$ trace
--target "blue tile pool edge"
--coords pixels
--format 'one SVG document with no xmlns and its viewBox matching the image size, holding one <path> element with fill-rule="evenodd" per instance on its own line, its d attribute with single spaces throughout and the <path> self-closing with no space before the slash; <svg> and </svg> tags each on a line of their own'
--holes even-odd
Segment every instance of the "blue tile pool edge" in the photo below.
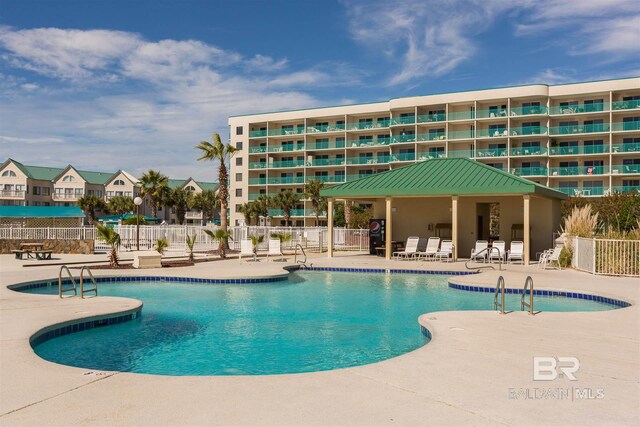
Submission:
<svg viewBox="0 0 640 427">
<path fill-rule="evenodd" d="M 578 292 L 562 291 L 546 290 L 534 289 L 534 295 L 543 296 L 560 297 L 581 299 L 603 303 L 622 308 L 631 306 L 632 304 L 626 301 L 613 298 Z M 488 293 L 494 293 L 496 288 L 492 287 L 469 285 L 465 285 L 448 282 L 448 286 L 452 288 L 464 291 Z M 522 294 L 523 290 L 521 289 L 505 288 L 505 294 Z"/>
<path fill-rule="evenodd" d="M 299 269 L 301 271 L 320 271 L 343 272 L 374 273 L 387 274 L 391 273 L 400 274 L 415 274 L 438 275 L 458 276 L 465 275 L 478 274 L 478 271 L 451 271 L 429 270 L 405 269 L 395 269 L 373 268 L 356 268 L 334 267 L 311 267 L 302 265 Z"/>
</svg>

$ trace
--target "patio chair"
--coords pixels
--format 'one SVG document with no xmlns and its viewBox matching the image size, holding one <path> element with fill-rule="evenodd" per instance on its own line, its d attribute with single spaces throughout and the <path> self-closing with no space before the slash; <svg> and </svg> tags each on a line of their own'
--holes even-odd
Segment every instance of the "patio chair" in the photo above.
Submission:
<svg viewBox="0 0 640 427">
<path fill-rule="evenodd" d="M 254 253 L 253 247 L 253 243 L 248 239 L 245 239 L 241 240 L 241 250 L 239 256 L 239 260 L 241 261 L 243 256 L 253 257 L 253 261 L 257 261 L 256 253 Z"/>
<path fill-rule="evenodd" d="M 440 243 L 440 237 L 429 237 L 426 247 L 424 251 L 420 251 L 415 254 L 415 258 L 419 260 L 422 256 L 427 259 L 429 258 L 433 258 L 438 251 Z"/>
<path fill-rule="evenodd" d="M 510 250 L 508 252 L 507 258 L 507 262 L 510 262 L 514 260 L 521 260 L 524 264 L 524 243 L 521 241 L 512 241 L 510 246 Z"/>
<path fill-rule="evenodd" d="M 470 260 L 477 260 L 481 259 L 483 263 L 486 262 L 488 257 L 488 250 L 487 252 L 488 244 L 488 240 L 478 240 L 475 244 L 475 248 L 471 250 Z"/>
<path fill-rule="evenodd" d="M 434 258 L 436 260 L 444 259 L 447 261 L 452 260 L 453 254 L 453 242 L 450 240 L 443 240 L 441 244 L 440 250 L 435 253 Z"/>
<path fill-rule="evenodd" d="M 419 237 L 415 236 L 412 236 L 407 239 L 404 251 L 398 251 L 393 253 L 393 258 L 397 260 L 404 259 L 408 259 L 406 258 L 413 257 L 418 251 Z"/>
<path fill-rule="evenodd" d="M 498 241 L 493 242 L 491 248 L 489 252 L 489 261 L 498 260 L 504 262 L 506 257 L 506 245 L 505 241 Z"/>
<path fill-rule="evenodd" d="M 556 268 L 562 270 L 559 262 L 559 258 L 561 253 L 564 246 L 562 245 L 556 245 L 554 249 L 552 250 L 545 251 L 541 257 L 540 261 L 542 269 L 552 268 Z M 555 267 L 551 266 L 555 263 Z"/>
<path fill-rule="evenodd" d="M 281 249 L 281 243 L 280 239 L 269 239 L 268 244 L 268 249 L 267 258 L 268 260 L 269 256 L 275 257 L 279 257 L 284 260 L 284 255 Z"/>
</svg>

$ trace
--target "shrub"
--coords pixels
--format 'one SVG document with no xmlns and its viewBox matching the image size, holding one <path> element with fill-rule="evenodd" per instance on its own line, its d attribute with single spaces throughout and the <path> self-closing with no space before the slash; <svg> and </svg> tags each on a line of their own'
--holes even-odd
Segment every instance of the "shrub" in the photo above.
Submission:
<svg viewBox="0 0 640 427">
<path fill-rule="evenodd" d="M 566 268 L 571 266 L 572 264 L 572 258 L 573 252 L 571 247 L 569 246 L 565 246 L 562 250 L 559 257 L 558 262 L 560 266 Z"/>
<path fill-rule="evenodd" d="M 584 237 L 589 238 L 594 236 L 599 226 L 598 219 L 599 213 L 592 213 L 592 208 L 590 204 L 588 204 L 582 207 L 574 207 L 571 213 L 565 219 L 564 225 L 561 230 L 568 235 L 574 237 Z"/>
<path fill-rule="evenodd" d="M 158 239 L 156 242 L 156 249 L 158 253 L 163 254 L 169 245 L 167 239 Z"/>
</svg>

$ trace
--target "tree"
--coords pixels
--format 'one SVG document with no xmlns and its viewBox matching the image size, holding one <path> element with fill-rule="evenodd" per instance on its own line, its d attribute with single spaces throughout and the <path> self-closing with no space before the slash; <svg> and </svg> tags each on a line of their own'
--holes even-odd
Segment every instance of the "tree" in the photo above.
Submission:
<svg viewBox="0 0 640 427">
<path fill-rule="evenodd" d="M 371 208 L 365 209 L 354 204 L 351 208 L 350 220 L 347 226 L 352 229 L 361 229 L 368 228 L 370 219 L 373 217 L 373 212 Z"/>
<path fill-rule="evenodd" d="M 247 226 L 251 225 L 251 219 L 254 212 L 254 208 L 253 204 L 247 203 L 245 203 L 239 206 L 239 212 L 243 214 L 245 222 Z"/>
<path fill-rule="evenodd" d="M 327 198 L 320 195 L 321 190 L 325 187 L 325 183 L 317 179 L 313 179 L 304 184 L 304 197 L 310 200 L 315 217 L 315 225 L 318 226 L 319 224 L 319 216 L 320 212 L 326 211 L 327 207 Z"/>
<path fill-rule="evenodd" d="M 226 259 L 226 241 L 231 237 L 231 233 L 220 228 L 214 232 L 210 230 L 202 230 L 213 239 L 219 241 L 218 251 L 219 249 L 219 254 L 222 259 Z"/>
<path fill-rule="evenodd" d="M 168 240 L 165 238 L 161 239 L 157 239 L 156 242 L 156 250 L 159 254 L 163 255 L 169 245 Z"/>
<path fill-rule="evenodd" d="M 196 241 L 196 234 L 192 234 L 194 235 L 186 235 L 186 244 L 188 248 L 189 252 L 189 262 L 193 263 L 194 261 L 194 248 Z"/>
<path fill-rule="evenodd" d="M 345 227 L 346 225 L 345 213 L 346 209 L 345 208 L 345 204 L 335 204 L 334 222 L 334 226 L 337 227 Z"/>
<path fill-rule="evenodd" d="M 113 214 L 120 215 L 129 213 L 133 213 L 136 209 L 134 202 L 132 198 L 128 196 L 113 196 L 108 202 L 108 208 L 109 212 Z"/>
<path fill-rule="evenodd" d="M 228 187 L 229 177 L 228 179 L 227 162 L 238 150 L 230 144 L 223 144 L 218 133 L 213 133 L 213 144 L 207 141 L 202 141 L 195 147 L 200 150 L 202 155 L 198 160 L 206 160 L 219 162 L 218 177 L 218 197 L 220 201 L 221 211 L 220 213 L 222 230 L 227 231 L 228 229 L 227 219 L 228 201 L 229 196 Z"/>
<path fill-rule="evenodd" d="M 109 256 L 110 265 L 114 268 L 119 266 L 118 254 L 117 252 L 121 242 L 120 236 L 113 228 L 103 225 L 97 224 L 96 226 L 99 238 L 105 241 L 111 248 Z"/>
<path fill-rule="evenodd" d="M 192 191 L 182 188 L 178 187 L 178 188 L 171 189 L 168 193 L 166 200 L 167 205 L 172 207 L 175 209 L 177 220 L 180 225 L 184 224 L 186 212 L 188 210 L 193 206 L 193 202 L 194 198 Z"/>
<path fill-rule="evenodd" d="M 254 255 L 257 255 L 257 249 L 258 245 L 264 242 L 264 235 L 249 235 L 248 237 L 251 242 L 252 242 L 252 246 Z"/>
<path fill-rule="evenodd" d="M 148 225 L 148 223 L 143 215 L 137 215 L 138 221 L 136 219 L 136 215 L 132 215 L 134 216 L 130 216 L 122 221 L 123 226 L 124 225 Z"/>
<path fill-rule="evenodd" d="M 158 210 L 161 203 L 165 201 L 169 192 L 168 181 L 168 177 L 155 170 L 150 169 L 141 177 L 140 182 L 142 186 L 141 191 L 141 195 L 143 198 L 148 196 L 148 197 L 151 202 L 151 211 L 153 217 L 157 217 Z"/>
<path fill-rule="evenodd" d="M 299 198 L 297 194 L 292 191 L 293 190 L 288 189 L 288 190 L 278 193 L 273 197 L 273 205 L 283 210 L 283 214 L 285 221 L 286 225 L 291 225 L 291 210 L 294 209 L 299 202 Z"/>
<path fill-rule="evenodd" d="M 89 222 L 92 225 L 96 223 L 97 219 L 96 210 L 106 211 L 107 207 L 106 203 L 99 197 L 95 195 L 86 195 L 78 199 L 78 205 L 85 213 L 88 216 Z"/>
<path fill-rule="evenodd" d="M 269 208 L 273 207 L 273 202 L 272 198 L 268 196 L 263 194 L 258 197 L 253 203 L 253 213 L 255 220 L 256 225 L 259 225 L 259 216 L 265 217 L 269 217 Z"/>
<path fill-rule="evenodd" d="M 218 197 L 215 191 L 207 189 L 195 195 L 193 201 L 193 208 L 198 210 L 202 212 L 205 222 L 211 222 L 214 217 L 215 210 L 220 208 L 220 202 Z"/>
</svg>

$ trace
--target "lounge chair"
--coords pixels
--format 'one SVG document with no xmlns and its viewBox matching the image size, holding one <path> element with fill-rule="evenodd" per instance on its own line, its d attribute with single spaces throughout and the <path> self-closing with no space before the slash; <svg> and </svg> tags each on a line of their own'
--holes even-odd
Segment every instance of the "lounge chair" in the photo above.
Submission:
<svg viewBox="0 0 640 427">
<path fill-rule="evenodd" d="M 545 251 L 542 255 L 540 259 L 540 266 L 545 269 L 550 268 L 554 268 L 561 269 L 560 265 L 559 260 L 560 255 L 564 246 L 559 244 L 552 250 Z M 553 263 L 555 263 L 555 267 L 551 267 Z"/>
<path fill-rule="evenodd" d="M 484 240 L 478 240 L 475 244 L 475 248 L 471 250 L 470 260 L 482 260 L 482 262 L 486 262 L 488 257 L 488 241 Z"/>
<path fill-rule="evenodd" d="M 510 246 L 510 250 L 508 252 L 507 258 L 507 262 L 510 262 L 514 260 L 521 260 L 524 264 L 524 243 L 521 241 L 512 241 Z"/>
<path fill-rule="evenodd" d="M 253 257 L 253 261 L 257 260 L 256 254 L 254 251 L 253 244 L 251 240 L 247 239 L 243 239 L 242 241 L 241 239 L 241 250 L 239 256 L 240 261 L 241 261 L 243 256 Z"/>
<path fill-rule="evenodd" d="M 435 253 L 434 258 L 436 260 L 444 259 L 448 261 L 453 259 L 453 242 L 450 240 L 443 240 L 441 244 L 440 250 Z"/>
<path fill-rule="evenodd" d="M 433 258 L 438 251 L 440 243 L 440 237 L 429 237 L 426 247 L 424 251 L 420 251 L 415 254 L 415 259 L 420 259 L 421 257 L 428 258 Z"/>
<path fill-rule="evenodd" d="M 489 261 L 498 260 L 502 260 L 504 263 L 506 256 L 506 245 L 505 241 L 495 241 L 492 243 L 492 247 L 489 252 Z"/>
<path fill-rule="evenodd" d="M 397 260 L 404 259 L 408 259 L 406 258 L 413 257 L 418 251 L 419 237 L 412 236 L 407 239 L 404 251 L 398 251 L 393 253 L 393 258 Z"/>
<path fill-rule="evenodd" d="M 267 256 L 267 260 L 270 256 L 275 257 L 279 257 L 284 260 L 284 255 L 281 249 L 281 243 L 280 239 L 269 239 L 268 243 L 269 245 Z"/>
</svg>

